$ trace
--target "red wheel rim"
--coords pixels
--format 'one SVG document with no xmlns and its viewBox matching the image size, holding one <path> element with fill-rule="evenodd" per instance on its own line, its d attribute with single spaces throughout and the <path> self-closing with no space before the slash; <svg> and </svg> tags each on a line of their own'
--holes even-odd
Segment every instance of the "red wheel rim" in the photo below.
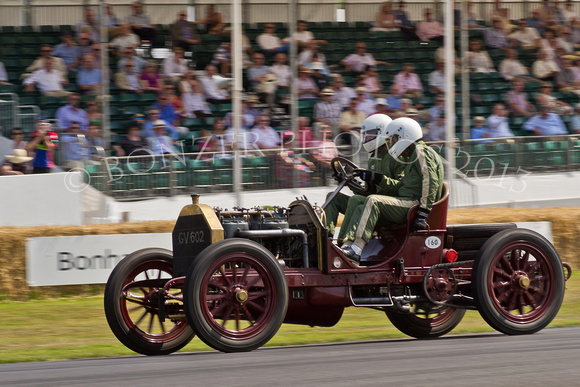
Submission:
<svg viewBox="0 0 580 387">
<path fill-rule="evenodd" d="M 487 287 L 495 309 L 508 320 L 515 323 L 529 323 L 538 319 L 547 311 L 554 296 L 554 288 L 555 272 L 547 254 L 535 245 L 524 241 L 517 241 L 504 246 L 494 257 L 489 268 L 487 279 Z"/>
<path fill-rule="evenodd" d="M 157 261 L 148 261 L 134 268 L 124 281 L 120 302 L 120 308 L 124 322 L 135 333 L 147 341 L 154 343 L 170 342 L 180 336 L 188 326 L 186 319 L 159 321 L 158 314 L 158 293 L 172 276 L 174 268 L 170 262 L 159 260 Z M 173 295 L 179 295 L 183 291 L 174 289 Z"/>
<path fill-rule="evenodd" d="M 214 331 L 218 332 L 222 336 L 234 340 L 242 340 L 251 338 L 260 333 L 268 324 L 272 318 L 278 293 L 275 284 L 275 280 L 270 270 L 257 258 L 247 253 L 232 253 L 221 257 L 213 263 L 204 275 L 200 295 L 200 303 L 204 319 Z"/>
<path fill-rule="evenodd" d="M 456 308 L 450 307 L 446 307 L 433 309 L 429 308 L 425 308 L 419 305 L 415 305 L 412 310 L 412 313 L 408 315 L 409 319 L 412 320 L 415 325 L 422 327 L 429 328 L 433 328 L 438 327 L 444 324 L 452 318 Z"/>
</svg>

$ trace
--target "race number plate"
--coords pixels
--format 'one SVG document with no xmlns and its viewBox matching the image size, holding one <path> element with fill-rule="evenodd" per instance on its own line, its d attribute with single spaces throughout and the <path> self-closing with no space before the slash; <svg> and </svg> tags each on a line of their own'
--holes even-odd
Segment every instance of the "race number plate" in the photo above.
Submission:
<svg viewBox="0 0 580 387">
<path fill-rule="evenodd" d="M 201 251 L 211 244 L 211 229 L 205 217 L 201 214 L 196 214 L 192 215 L 183 215 L 178 218 L 172 234 L 174 262 L 174 277 L 182 276 L 186 275 L 189 266 Z"/>
</svg>

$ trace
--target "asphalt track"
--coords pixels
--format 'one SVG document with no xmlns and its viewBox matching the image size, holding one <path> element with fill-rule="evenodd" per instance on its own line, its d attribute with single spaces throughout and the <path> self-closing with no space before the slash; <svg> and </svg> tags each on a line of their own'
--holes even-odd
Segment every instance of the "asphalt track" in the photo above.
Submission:
<svg viewBox="0 0 580 387">
<path fill-rule="evenodd" d="M 437 386 L 580 386 L 580 328 L 545 329 L 535 335 L 509 336 L 498 334 L 452 335 L 432 340 L 405 339 L 304 346 L 262 348 L 253 352 L 228 354 L 216 352 L 180 353 L 162 357 L 138 356 L 51 362 L 8 364 L 0 365 L 0 386 L 11 386 L 233 386 Z"/>
</svg>

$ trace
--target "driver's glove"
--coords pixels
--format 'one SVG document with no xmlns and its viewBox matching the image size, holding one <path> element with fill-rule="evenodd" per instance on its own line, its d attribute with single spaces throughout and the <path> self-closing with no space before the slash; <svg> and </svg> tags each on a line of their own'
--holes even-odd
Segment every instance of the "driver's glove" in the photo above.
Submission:
<svg viewBox="0 0 580 387">
<path fill-rule="evenodd" d="M 416 218 L 412 225 L 412 230 L 413 232 L 417 231 L 428 230 L 429 227 L 427 223 L 427 219 L 429 215 L 430 212 L 431 211 L 423 208 L 419 208 Z"/>
<path fill-rule="evenodd" d="M 383 174 L 373 172 L 373 171 L 365 169 L 357 169 L 353 171 L 353 176 L 358 177 L 359 177 L 364 181 L 369 184 L 373 183 L 376 185 L 380 183 L 384 176 Z"/>
<path fill-rule="evenodd" d="M 340 175 L 341 174 L 334 173 L 333 172 L 332 177 L 336 182 L 340 183 L 344 180 L 343 179 Z"/>
</svg>

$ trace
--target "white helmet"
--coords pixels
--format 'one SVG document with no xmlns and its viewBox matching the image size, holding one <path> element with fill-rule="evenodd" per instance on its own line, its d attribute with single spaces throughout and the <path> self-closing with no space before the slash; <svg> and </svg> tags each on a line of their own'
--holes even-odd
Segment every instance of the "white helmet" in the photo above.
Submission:
<svg viewBox="0 0 580 387">
<path fill-rule="evenodd" d="M 391 123 L 392 119 L 388 116 L 384 114 L 373 114 L 366 119 L 363 123 L 361 130 L 362 143 L 365 150 L 370 153 L 379 148 L 380 146 L 385 144 L 385 138 L 387 127 Z"/>
<path fill-rule="evenodd" d="M 385 136 L 386 136 L 386 140 L 389 146 L 389 153 L 395 158 L 397 158 L 412 144 L 423 137 L 423 133 L 421 127 L 418 122 L 411 118 L 406 117 L 402 117 L 394 120 L 388 125 Z"/>
</svg>

